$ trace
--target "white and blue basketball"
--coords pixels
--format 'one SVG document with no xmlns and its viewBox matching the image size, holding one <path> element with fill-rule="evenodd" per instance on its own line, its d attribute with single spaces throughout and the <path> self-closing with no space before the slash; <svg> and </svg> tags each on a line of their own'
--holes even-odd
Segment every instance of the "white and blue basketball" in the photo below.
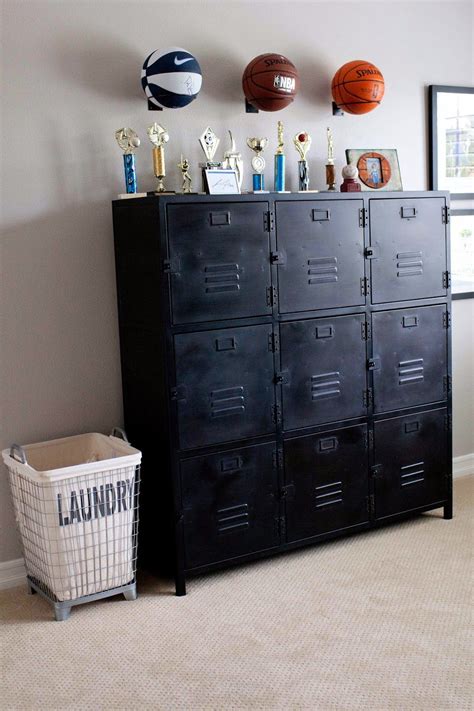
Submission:
<svg viewBox="0 0 474 711">
<path fill-rule="evenodd" d="M 200 91 L 202 83 L 202 73 L 198 62 L 194 56 L 182 48 L 173 47 L 163 50 L 157 50 L 151 53 L 144 62 L 141 77 L 142 86 L 146 96 L 151 103 L 160 108 L 182 108 L 194 100 Z"/>
</svg>

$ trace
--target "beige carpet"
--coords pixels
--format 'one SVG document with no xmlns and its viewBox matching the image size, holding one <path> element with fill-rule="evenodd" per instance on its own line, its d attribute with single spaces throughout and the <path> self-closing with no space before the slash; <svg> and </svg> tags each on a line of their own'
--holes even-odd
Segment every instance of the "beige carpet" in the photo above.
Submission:
<svg viewBox="0 0 474 711">
<path fill-rule="evenodd" d="M 0 594 L 2 617 L 2 686 L 0 704 L 1 709 L 226 709 L 389 709 L 412 710 L 472 709 L 472 649 L 469 638 L 472 547 L 472 522 L 469 505 L 472 501 L 472 481 L 460 478 L 455 484 L 456 508 L 454 521 L 443 521 L 440 510 L 394 526 L 190 581 L 188 597 L 174 598 L 169 581 L 143 580 L 139 600 L 130 603 L 117 598 L 73 609 L 69 622 L 54 623 L 49 605 L 37 596 L 28 597 L 20 587 Z"/>
</svg>

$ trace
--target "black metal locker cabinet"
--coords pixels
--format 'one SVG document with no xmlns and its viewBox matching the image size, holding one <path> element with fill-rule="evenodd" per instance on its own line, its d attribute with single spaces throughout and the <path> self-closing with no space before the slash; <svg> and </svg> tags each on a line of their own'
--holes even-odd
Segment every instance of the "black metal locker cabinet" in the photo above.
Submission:
<svg viewBox="0 0 474 711">
<path fill-rule="evenodd" d="M 448 386 L 447 371 L 447 311 L 445 305 L 437 305 L 377 312 L 372 315 L 372 332 L 374 357 L 372 363 L 374 378 L 374 408 L 376 412 L 383 412 L 446 399 Z"/>
<path fill-rule="evenodd" d="M 269 314 L 272 310 L 267 297 L 270 284 L 269 235 L 267 228 L 268 203 L 249 204 L 225 203 L 213 204 L 189 204 L 184 211 L 180 205 L 170 205 L 167 210 L 168 228 L 169 258 L 173 323 L 177 324 Z"/>
<path fill-rule="evenodd" d="M 180 466 L 183 503 L 185 548 L 187 566 L 191 568 L 273 547 L 279 545 L 279 504 L 276 459 L 276 444 L 273 442 L 184 460 Z"/>
<path fill-rule="evenodd" d="M 278 267 L 279 305 L 281 313 L 359 305 L 365 304 L 363 283 L 364 271 L 364 247 L 361 214 L 363 202 L 354 200 L 338 201 L 317 200 L 300 202 L 276 202 L 276 219 L 277 251 L 273 258 Z"/>
<path fill-rule="evenodd" d="M 367 411 L 366 398 L 366 343 L 364 334 L 365 316 L 358 314 L 282 323 L 280 327 L 280 343 L 282 372 L 276 376 L 282 382 L 283 424 L 285 430 L 366 415 Z"/>
<path fill-rule="evenodd" d="M 247 327 L 219 329 L 175 335 L 174 341 L 176 364 L 176 387 L 173 395 L 177 402 L 177 413 L 180 448 L 187 449 L 247 437 L 271 433 L 274 429 L 273 415 L 274 395 L 273 372 L 273 355 L 269 346 L 272 333 L 271 325 L 256 325 Z"/>
<path fill-rule="evenodd" d="M 441 503 L 446 500 L 450 465 L 448 461 L 447 414 L 446 408 L 374 422 L 375 458 L 374 478 L 375 484 L 375 518 L 380 519 L 421 507 Z"/>
<path fill-rule="evenodd" d="M 394 301 L 402 301 L 427 297 L 445 296 L 447 291 L 446 270 L 447 247 L 446 242 L 446 203 L 444 198 L 424 198 L 408 199 L 382 199 L 370 200 L 370 223 L 371 251 L 370 255 L 372 294 L 373 304 Z"/>
<path fill-rule="evenodd" d="M 443 505 L 445 518 L 452 518 L 449 239 L 448 193 L 377 193 L 373 191 L 354 194 L 202 195 L 166 195 L 115 201 L 113 207 L 125 428 L 143 454 L 143 502 L 139 556 L 150 568 L 158 568 L 162 550 L 167 550 L 175 571 L 177 595 L 186 593 L 186 577 L 369 527 Z"/>
<path fill-rule="evenodd" d="M 287 540 L 292 541 L 369 522 L 368 495 L 368 438 L 366 425 L 359 425 L 288 440 L 284 443 L 285 463 Z"/>
</svg>

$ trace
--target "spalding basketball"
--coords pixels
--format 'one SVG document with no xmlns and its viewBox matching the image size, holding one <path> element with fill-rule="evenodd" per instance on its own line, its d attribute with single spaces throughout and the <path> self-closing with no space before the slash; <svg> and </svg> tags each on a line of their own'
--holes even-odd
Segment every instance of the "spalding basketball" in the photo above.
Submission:
<svg viewBox="0 0 474 711">
<path fill-rule="evenodd" d="M 156 50 L 149 55 L 144 63 L 141 75 L 142 87 L 149 101 L 159 108 L 181 108 L 187 105 L 195 99 L 201 89 L 202 79 L 201 69 L 198 62 L 194 56 L 182 48 L 173 47 L 163 50 Z"/>
<path fill-rule="evenodd" d="M 256 56 L 247 66 L 244 72 L 242 80 L 243 91 L 248 102 L 256 108 L 266 111 L 277 111 L 286 107 L 293 101 L 299 87 L 299 77 L 295 65 L 287 58 L 280 54 L 269 53 Z"/>
<path fill-rule="evenodd" d="M 361 60 L 356 60 L 344 64 L 336 73 L 332 81 L 331 88 L 334 101 L 340 109 L 352 114 L 363 114 L 371 111 L 379 105 L 384 95 L 384 79 L 382 74 L 376 66 L 369 62 Z"/>
</svg>

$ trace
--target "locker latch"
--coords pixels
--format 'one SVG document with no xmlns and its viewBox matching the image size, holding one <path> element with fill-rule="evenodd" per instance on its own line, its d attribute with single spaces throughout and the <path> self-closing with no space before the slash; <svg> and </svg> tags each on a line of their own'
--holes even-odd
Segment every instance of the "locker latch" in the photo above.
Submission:
<svg viewBox="0 0 474 711">
<path fill-rule="evenodd" d="M 289 382 L 289 375 L 288 371 L 280 371 L 275 374 L 274 382 L 278 385 L 288 384 Z"/>
<path fill-rule="evenodd" d="M 376 370 L 380 369 L 380 358 L 369 358 L 367 362 L 367 368 L 369 371 L 372 370 Z"/>
<path fill-rule="evenodd" d="M 365 258 L 368 259 L 377 259 L 375 247 L 371 246 L 370 246 L 366 248 L 365 247 L 364 254 Z"/>
<path fill-rule="evenodd" d="M 283 486 L 280 493 L 281 494 L 281 498 L 287 500 L 293 500 L 295 495 L 295 485 L 293 484 L 290 484 Z"/>
<path fill-rule="evenodd" d="M 371 475 L 372 478 L 381 478 L 382 476 L 382 466 L 381 464 L 377 464 L 370 467 Z"/>
<path fill-rule="evenodd" d="M 178 385 L 176 386 L 171 388 L 170 394 L 172 400 L 177 401 L 182 400 L 186 398 L 186 389 L 184 385 Z"/>
<path fill-rule="evenodd" d="M 276 264 L 281 265 L 285 264 L 285 260 L 283 255 L 281 252 L 277 251 L 272 251 L 270 254 L 270 260 L 271 264 Z"/>
</svg>

